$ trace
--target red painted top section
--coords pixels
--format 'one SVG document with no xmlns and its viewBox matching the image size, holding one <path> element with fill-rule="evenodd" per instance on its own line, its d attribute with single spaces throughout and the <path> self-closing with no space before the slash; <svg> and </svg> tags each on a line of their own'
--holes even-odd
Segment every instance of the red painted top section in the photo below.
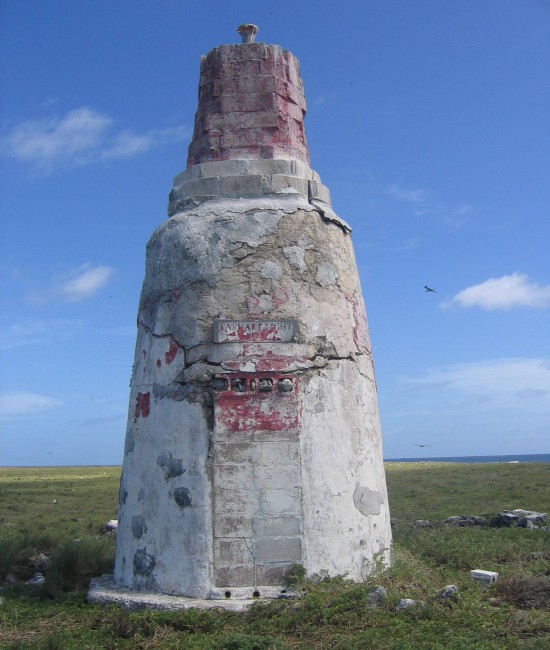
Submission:
<svg viewBox="0 0 550 650">
<path fill-rule="evenodd" d="M 193 139 L 189 147 L 187 167 L 200 163 L 236 159 L 297 159 L 309 165 L 309 155 L 303 123 L 306 109 L 302 80 L 299 75 L 299 63 L 293 55 L 279 46 L 260 43 L 245 43 L 236 45 L 224 45 L 214 49 L 201 60 L 201 72 L 199 90 L 199 103 L 196 115 Z"/>
</svg>

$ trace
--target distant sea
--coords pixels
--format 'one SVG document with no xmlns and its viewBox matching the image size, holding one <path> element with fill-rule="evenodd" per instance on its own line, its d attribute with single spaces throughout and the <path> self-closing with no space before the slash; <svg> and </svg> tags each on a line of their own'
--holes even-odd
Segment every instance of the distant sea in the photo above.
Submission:
<svg viewBox="0 0 550 650">
<path fill-rule="evenodd" d="M 483 456 L 466 456 L 444 457 L 403 458 L 399 458 L 383 459 L 387 462 L 436 462 L 469 463 L 546 463 L 550 463 L 550 454 L 527 454 L 523 455 L 505 455 Z"/>
</svg>

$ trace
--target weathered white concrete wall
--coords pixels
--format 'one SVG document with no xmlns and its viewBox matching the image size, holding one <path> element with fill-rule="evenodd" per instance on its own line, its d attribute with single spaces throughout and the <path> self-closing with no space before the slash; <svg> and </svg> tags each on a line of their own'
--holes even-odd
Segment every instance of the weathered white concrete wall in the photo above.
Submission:
<svg viewBox="0 0 550 650">
<path fill-rule="evenodd" d="M 206 202 L 180 212 L 159 227 L 148 244 L 146 275 L 142 293 L 121 497 L 116 581 L 132 588 L 151 587 L 167 593 L 205 597 L 223 594 L 225 587 L 247 596 L 250 589 L 283 583 L 292 563 L 302 563 L 309 573 L 347 574 L 358 580 L 367 574 L 380 553 L 385 560 L 391 540 L 374 378 L 366 320 L 349 231 L 296 193 L 279 196 Z M 250 431 L 224 430 L 211 382 L 216 376 L 295 377 L 297 389 L 294 407 L 298 421 L 289 412 L 285 430 L 268 432 L 251 416 Z M 294 342 L 213 342 L 213 324 L 216 319 L 297 321 L 297 333 Z"/>
<path fill-rule="evenodd" d="M 171 218 L 159 226 L 148 243 L 146 269 L 138 316 L 138 331 L 121 486 L 115 579 L 120 586 L 194 597 L 249 597 L 255 592 L 281 589 L 293 565 L 302 563 L 308 574 L 323 572 L 362 580 L 379 560 L 388 561 L 391 538 L 374 376 L 366 317 L 348 225 L 332 211 L 329 191 L 310 167 L 303 121 L 306 107 L 297 59 L 278 46 L 252 43 L 217 47 L 201 60 L 199 103 L 186 171 L 176 176 L 167 209 Z"/>
<path fill-rule="evenodd" d="M 391 530 L 382 455 L 380 431 L 372 366 L 368 357 L 357 357 L 353 360 L 329 361 L 326 367 L 311 377 L 305 390 L 301 442 L 303 503 L 308 505 L 304 508 L 304 564 L 309 574 L 347 575 L 350 579 L 361 580 L 374 571 L 378 562 L 386 566 L 390 560 Z"/>
</svg>

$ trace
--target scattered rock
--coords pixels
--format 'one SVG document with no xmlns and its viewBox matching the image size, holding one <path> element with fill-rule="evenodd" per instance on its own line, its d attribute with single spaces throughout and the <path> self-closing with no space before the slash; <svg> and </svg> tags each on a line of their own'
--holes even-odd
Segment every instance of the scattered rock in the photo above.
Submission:
<svg viewBox="0 0 550 650">
<path fill-rule="evenodd" d="M 105 528 L 107 532 L 114 531 L 116 531 L 118 526 L 118 520 L 114 519 L 112 519 L 106 523 Z"/>
<path fill-rule="evenodd" d="M 445 523 L 446 523 L 452 526 L 465 527 L 469 526 L 482 525 L 483 520 L 479 517 L 473 516 L 466 516 L 462 515 L 460 516 L 453 516 L 448 518 Z"/>
<path fill-rule="evenodd" d="M 432 527 L 431 521 L 427 520 L 417 520 L 414 522 L 414 526 L 418 528 L 427 528 Z"/>
<path fill-rule="evenodd" d="M 436 597 L 442 600 L 452 600 L 457 601 L 461 600 L 461 599 L 457 585 L 448 585 L 441 589 L 438 593 Z"/>
<path fill-rule="evenodd" d="M 487 514 L 482 516 L 468 515 L 456 515 L 448 517 L 445 521 L 446 525 L 459 527 L 472 526 L 486 526 L 495 528 L 504 527 L 522 527 L 530 530 L 537 529 L 544 529 L 547 518 L 547 514 L 521 509 L 517 509 L 512 511 L 504 511 L 494 514 Z M 418 522 L 415 522 L 415 526 L 418 526 Z"/>
<path fill-rule="evenodd" d="M 376 606 L 382 603 L 387 596 L 387 592 L 385 588 L 381 585 L 377 585 L 373 590 L 369 592 L 368 597 L 372 606 Z"/>
<path fill-rule="evenodd" d="M 26 581 L 25 580 L 25 585 L 34 586 L 39 586 L 45 583 L 45 578 L 43 574 L 39 572 L 36 572 L 33 577 Z"/>
<path fill-rule="evenodd" d="M 420 608 L 424 606 L 424 601 L 419 601 L 412 599 L 406 598 L 402 598 L 399 602 L 396 607 L 396 612 L 402 611 L 407 609 L 411 609 Z"/>
<path fill-rule="evenodd" d="M 530 528 L 532 529 L 536 526 L 540 526 L 544 524 L 547 517 L 547 513 L 527 512 L 528 513 L 518 518 L 517 525 L 518 527 L 522 527 L 529 528 L 529 524 L 531 524 Z"/>
<path fill-rule="evenodd" d="M 522 509 L 514 509 L 516 510 L 511 511 L 519 517 L 519 518 L 524 517 L 529 514 L 531 514 L 531 511 L 526 510 Z"/>
<path fill-rule="evenodd" d="M 31 566 L 41 572 L 46 571 L 50 564 L 50 560 L 45 554 L 41 552 L 30 558 L 30 562 Z"/>
<path fill-rule="evenodd" d="M 509 527 L 517 523 L 518 516 L 512 513 L 508 512 L 503 512 L 496 515 L 491 522 L 491 525 L 498 526 Z"/>
</svg>

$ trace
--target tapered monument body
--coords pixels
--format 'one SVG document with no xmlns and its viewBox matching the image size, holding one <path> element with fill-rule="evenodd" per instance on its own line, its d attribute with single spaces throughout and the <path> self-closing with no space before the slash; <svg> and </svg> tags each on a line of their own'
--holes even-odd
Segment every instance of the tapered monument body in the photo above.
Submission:
<svg viewBox="0 0 550 650">
<path fill-rule="evenodd" d="M 256 591 L 265 596 L 283 589 L 292 566 L 302 565 L 308 575 L 324 572 L 360 580 L 373 570 L 378 559 L 388 562 L 391 537 L 375 382 L 367 323 L 349 228 L 332 210 L 328 190 L 310 167 L 304 128 L 305 103 L 297 59 L 278 46 L 253 42 L 254 26 L 242 26 L 243 44 L 217 47 L 202 59 L 198 108 L 186 171 L 177 176 L 170 196 L 169 219 L 157 228 L 147 246 L 146 273 L 139 307 L 137 340 L 120 495 L 115 578 L 118 586 L 200 598 L 249 597 Z"/>
</svg>

